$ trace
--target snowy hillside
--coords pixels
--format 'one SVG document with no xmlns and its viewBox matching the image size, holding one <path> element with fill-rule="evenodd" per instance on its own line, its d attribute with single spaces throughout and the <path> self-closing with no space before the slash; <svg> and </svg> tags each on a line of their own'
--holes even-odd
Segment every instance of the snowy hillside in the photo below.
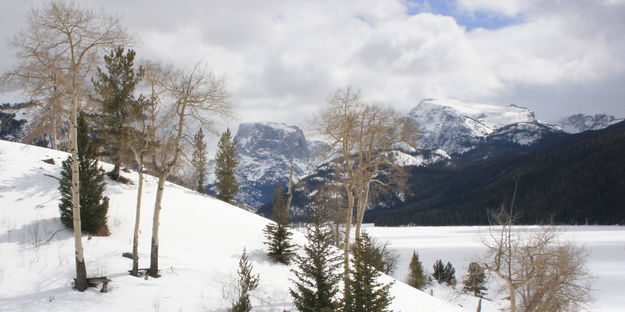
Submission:
<svg viewBox="0 0 625 312">
<path fill-rule="evenodd" d="M 109 293 L 104 294 L 95 289 L 80 293 L 71 289 L 71 281 L 74 275 L 72 232 L 63 228 L 59 220 L 57 181 L 60 171 L 60 164 L 68 155 L 61 152 L 0 140 L 0 263 L 0 311 L 225 311 L 229 303 L 223 296 L 236 277 L 237 263 L 243 247 L 247 248 L 256 273 L 260 274 L 261 280 L 259 289 L 252 293 L 255 311 L 280 311 L 291 308 L 291 300 L 288 294 L 290 267 L 272 263 L 265 255 L 262 230 L 269 220 L 212 198 L 172 184 L 166 186 L 161 217 L 160 252 L 161 278 L 145 280 L 127 275 L 132 262 L 120 255 L 131 250 L 136 190 L 134 186 L 110 183 L 105 194 L 110 197 L 108 222 L 112 235 L 108 237 L 83 237 L 88 276 L 106 276 L 112 279 Z M 396 311 L 462 311 L 459 307 L 429 296 L 398 281 L 391 289 L 395 299 L 391 308 Z M 147 177 L 142 216 L 140 251 L 140 267 L 147 267 L 153 199 L 155 191 L 155 179 Z M 295 241 L 303 244 L 303 236 L 296 232 Z M 41 161 L 50 158 L 54 159 L 54 165 Z M 128 179 L 136 180 L 136 174 L 127 174 Z"/>
<path fill-rule="evenodd" d="M 543 127 L 552 132 L 553 129 L 540 123 L 535 117 L 534 113 L 529 109 L 512 105 L 506 106 L 465 102 L 449 99 L 425 99 L 409 112 L 409 116 L 416 121 L 419 127 L 420 134 L 417 144 L 421 147 L 427 149 L 441 149 L 453 155 L 461 154 L 470 150 L 487 139 L 491 135 L 499 135 L 499 138 L 506 137 L 512 142 L 519 144 L 531 144 L 542 136 Z M 506 136 L 501 136 L 500 129 L 509 128 L 513 125 L 517 125 L 512 132 L 508 131 Z"/>
</svg>

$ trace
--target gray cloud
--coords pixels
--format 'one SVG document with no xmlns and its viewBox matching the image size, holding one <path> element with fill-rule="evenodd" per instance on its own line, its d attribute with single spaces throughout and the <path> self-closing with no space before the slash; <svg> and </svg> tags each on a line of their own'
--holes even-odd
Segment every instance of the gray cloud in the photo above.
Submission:
<svg viewBox="0 0 625 312">
<path fill-rule="evenodd" d="M 302 124 L 323 105 L 326 93 L 336 86 L 350 84 L 362 89 L 364 96 L 373 101 L 388 103 L 405 112 L 425 97 L 448 97 L 479 102 L 525 105 L 536 110 L 539 118 L 548 119 L 578 112 L 608 112 L 625 117 L 622 86 L 625 81 L 625 18 L 625 2 L 616 0 L 512 1 L 505 5 L 493 0 L 459 0 L 459 10 L 481 10 L 509 16 L 522 14 L 524 22 L 495 30 L 475 29 L 468 31 L 451 17 L 426 13 L 410 16 L 403 0 L 295 1 L 268 0 L 264 1 L 212 1 L 190 0 L 175 2 L 160 0 L 153 1 L 89 0 L 87 5 L 123 16 L 123 21 L 139 40 L 136 49 L 140 57 L 170 62 L 185 67 L 202 60 L 226 78 L 239 121 L 270 120 Z M 29 6 L 38 5 L 43 1 L 14 1 L 3 5 L 3 18 L 0 22 L 0 37 L 10 37 L 24 26 Z M 6 71 L 13 63 L 12 52 L 3 41 L 0 45 L 0 71 Z"/>
</svg>

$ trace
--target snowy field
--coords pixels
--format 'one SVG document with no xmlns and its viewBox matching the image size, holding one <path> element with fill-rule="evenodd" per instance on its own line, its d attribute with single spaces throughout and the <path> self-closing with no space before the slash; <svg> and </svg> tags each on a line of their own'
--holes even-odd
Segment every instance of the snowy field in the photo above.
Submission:
<svg viewBox="0 0 625 312">
<path fill-rule="evenodd" d="M 425 269 L 431 272 L 435 260 L 442 259 L 444 263 L 451 262 L 456 269 L 456 278 L 461 280 L 470 262 L 481 259 L 486 250 L 480 240 L 488 234 L 488 227 L 470 226 L 458 226 L 456 227 L 369 227 L 365 229 L 375 238 L 382 241 L 388 241 L 393 249 L 399 253 L 400 259 L 397 270 L 393 275 L 400 280 L 404 279 L 407 273 L 407 269 L 413 250 L 417 251 Z M 625 311 L 625 253 L 625 226 L 566 226 L 558 228 L 562 231 L 561 239 L 570 240 L 586 247 L 589 252 L 588 266 L 589 270 L 594 276 L 592 283 L 595 301 L 589 310 L 604 312 L 620 312 Z M 454 297 L 454 293 L 444 290 L 434 289 L 434 295 L 446 300 L 458 302 Z M 502 295 L 498 295 L 493 289 L 489 289 L 487 297 L 495 301 L 503 304 Z M 531 230 L 537 227 L 517 227 L 517 230 Z"/>
<path fill-rule="evenodd" d="M 63 227 L 59 219 L 57 187 L 61 161 L 68 157 L 65 153 L 0 140 L 0 312 L 43 311 L 132 311 L 184 312 L 195 311 L 226 312 L 230 302 L 228 295 L 236 278 L 237 264 L 243 247 L 247 248 L 255 273 L 260 274 L 260 288 L 252 293 L 254 311 L 294 311 L 289 293 L 292 266 L 274 264 L 266 255 L 262 231 L 269 220 L 212 198 L 172 184 L 166 184 L 161 217 L 160 258 L 161 278 L 145 280 L 128 275 L 132 260 L 122 257 L 122 253 L 131 251 L 134 222 L 136 186 L 109 182 L 105 195 L 110 197 L 108 224 L 112 235 L 108 237 L 83 237 L 88 276 L 106 276 L 111 279 L 108 293 L 102 293 L 92 287 L 83 294 L 71 289 L 74 272 L 73 234 Z M 464 310 L 458 306 L 430 296 L 400 282 L 396 282 L 391 291 L 395 298 L 391 307 L 395 311 L 450 312 Z M 148 267 L 149 247 L 152 211 L 156 182 L 154 178 L 147 176 L 141 222 L 140 267 Z M 294 233 L 295 243 L 304 244 L 305 240 L 301 233 Z M 136 181 L 137 174 L 125 173 L 129 179 Z M 41 160 L 54 159 L 55 164 L 48 164 Z M 391 282 L 391 277 L 384 277 L 385 282 Z M 105 169 L 110 170 L 112 166 L 104 164 Z"/>
</svg>

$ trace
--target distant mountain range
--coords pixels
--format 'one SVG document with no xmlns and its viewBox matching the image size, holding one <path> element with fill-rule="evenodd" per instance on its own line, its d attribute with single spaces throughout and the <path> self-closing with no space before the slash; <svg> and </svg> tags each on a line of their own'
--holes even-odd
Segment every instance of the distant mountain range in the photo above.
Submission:
<svg viewBox="0 0 625 312">
<path fill-rule="evenodd" d="M 512 204 L 518 223 L 529 224 L 552 222 L 563 224 L 625 224 L 625 134 L 625 121 L 601 130 L 587 131 L 576 134 L 568 134 L 541 140 L 534 148 L 490 159 L 469 162 L 457 160 L 443 166 L 417 167 L 409 168 L 411 178 L 407 198 L 390 207 L 376 203 L 366 216 L 367 221 L 382 225 L 399 225 L 412 224 L 433 225 L 488 224 L 488 211 L 504 207 L 509 210 Z M 517 193 L 513 204 L 513 195 L 516 187 Z"/>
<path fill-rule="evenodd" d="M 417 123 L 419 130 L 416 150 L 404 145 L 395 151 L 398 164 L 406 167 L 411 176 L 409 191 L 402 195 L 389 189 L 371 202 L 371 212 L 367 214 L 368 220 L 383 224 L 483 224 L 486 220 L 484 211 L 505 202 L 513 179 L 518 177 L 520 186 L 541 185 L 540 189 L 532 186 L 533 198 L 544 198 L 549 207 L 525 198 L 524 203 L 533 203 L 531 207 L 518 203 L 520 210 L 534 211 L 523 214 L 522 221 L 530 223 L 545 219 L 547 215 L 536 212 L 552 213 L 559 222 L 588 222 L 609 223 L 613 216 L 600 212 L 605 218 L 594 214 L 572 213 L 559 205 L 581 193 L 590 198 L 595 194 L 574 189 L 579 186 L 598 194 L 605 194 L 589 185 L 578 184 L 575 175 L 557 175 L 563 172 L 576 172 L 600 181 L 602 177 L 617 179 L 611 173 L 625 175 L 620 166 L 609 161 L 611 153 L 618 153 L 619 149 L 592 140 L 600 133 L 615 131 L 624 120 L 605 114 L 590 115 L 574 114 L 552 124 L 539 121 L 531 110 L 513 105 L 505 106 L 463 102 L 458 100 L 424 99 L 407 114 Z M 295 217 L 306 217 L 309 197 L 319 185 L 329 182 L 330 173 L 319 157 L 320 153 L 327 145 L 323 142 L 306 139 L 303 131 L 297 126 L 271 122 L 241 124 L 235 136 L 241 162 L 235 173 L 242 189 L 235 199 L 250 210 L 265 214 L 270 212 L 269 204 L 275 185 L 286 186 L 292 166 L 295 180 L 299 182 L 296 187 L 293 212 Z M 0 139 L 19 141 L 28 129 L 28 107 L 11 105 L 0 106 Z M 587 201 L 591 210 L 603 211 L 601 207 L 594 207 L 600 203 L 606 207 L 614 207 L 615 192 L 609 192 L 599 201 Z M 573 158 L 586 159 L 594 157 L 605 157 L 603 165 L 615 168 L 612 172 L 598 175 L 599 165 L 582 161 L 576 162 Z M 214 193 L 214 175 L 209 173 L 207 191 Z M 553 191 L 552 185 L 565 185 L 551 196 L 544 193 Z M 541 170 L 549 174 L 539 179 L 531 175 Z M 589 149 L 577 148 L 566 149 L 570 145 L 581 144 Z M 603 136 L 600 142 L 613 142 Z M 566 177 L 573 181 L 556 180 Z M 615 139 L 614 144 L 624 144 Z M 586 211 L 578 206 L 577 211 Z M 613 185 L 620 185 L 617 180 Z"/>
</svg>

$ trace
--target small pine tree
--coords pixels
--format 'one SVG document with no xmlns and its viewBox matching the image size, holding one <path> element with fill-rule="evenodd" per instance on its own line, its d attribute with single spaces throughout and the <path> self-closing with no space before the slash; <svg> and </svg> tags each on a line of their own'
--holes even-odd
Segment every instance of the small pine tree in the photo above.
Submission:
<svg viewBox="0 0 625 312">
<path fill-rule="evenodd" d="M 233 203 L 235 195 L 238 193 L 239 189 L 234 170 L 238 165 L 238 154 L 236 149 L 236 145 L 228 128 L 222 135 L 218 143 L 218 150 L 216 156 L 216 166 L 215 170 L 216 180 L 215 185 L 218 190 L 217 198 L 228 203 Z"/>
<path fill-rule="evenodd" d="M 299 255 L 294 258 L 297 265 L 298 270 L 292 270 L 296 279 L 291 281 L 296 285 L 290 291 L 296 309 L 301 312 L 330 312 L 337 311 L 341 304 L 336 300 L 336 296 L 339 290 L 339 284 L 341 280 L 341 276 L 338 272 L 342 265 L 342 254 L 333 245 L 333 236 L 332 229 L 324 225 L 326 219 L 320 209 L 313 208 L 313 213 L 312 224 L 308 226 L 306 236 L 308 243 L 303 247 L 304 255 Z"/>
<path fill-rule="evenodd" d="M 104 173 L 99 167 L 96 159 L 96 151 L 88 135 L 89 128 L 82 113 L 79 114 L 77 127 L 78 135 L 77 140 L 78 150 L 79 176 L 79 189 L 81 224 L 81 230 L 88 233 L 98 235 L 109 235 L 107 224 L 107 216 L 109 201 L 103 194 L 105 188 Z M 72 216 L 73 218 L 71 184 L 72 175 L 71 168 L 71 155 L 67 160 L 63 161 L 59 189 L 61 196 L 59 207 L 62 223 L 69 228 L 73 228 Z"/>
<path fill-rule="evenodd" d="M 239 267 L 237 272 L 239 279 L 238 284 L 239 296 L 232 306 L 228 311 L 231 312 L 247 312 L 251 311 L 252 307 L 250 298 L 249 293 L 257 288 L 260 280 L 258 274 L 254 276 L 252 272 L 253 266 L 249 261 L 247 255 L 245 247 L 239 261 Z"/>
<path fill-rule="evenodd" d="M 444 282 L 445 282 L 445 275 L 444 271 L 445 267 L 440 259 L 439 259 L 437 260 L 436 260 L 433 266 L 433 270 L 432 277 L 435 280 L 440 284 Z"/>
<path fill-rule="evenodd" d="M 376 281 L 381 274 L 371 263 L 370 254 L 367 252 L 373 248 L 374 243 L 366 232 L 363 232 L 360 238 L 357 240 L 353 250 L 353 265 L 350 271 L 350 278 L 347 284 L 349 288 L 344 299 L 344 312 L 358 312 L 362 311 L 375 312 L 382 312 L 389 311 L 388 308 L 393 298 L 390 294 L 390 288 L 392 284 L 384 284 Z"/>
<path fill-rule="evenodd" d="M 408 285 L 418 289 L 423 289 L 426 283 L 426 278 L 422 264 L 419 259 L 418 254 L 413 250 L 413 255 L 409 264 Z"/>
<path fill-rule="evenodd" d="M 192 164 L 195 170 L 195 175 L 196 175 L 194 179 L 196 190 L 201 193 L 205 193 L 205 184 L 204 179 L 206 171 L 207 161 L 206 155 L 207 153 L 207 147 L 204 141 L 205 137 L 201 128 L 200 128 L 194 136 L 192 146 L 193 144 Z"/>
<path fill-rule="evenodd" d="M 486 286 L 486 276 L 484 270 L 482 266 L 475 262 L 471 262 L 468 267 L 466 276 L 464 280 L 462 281 L 463 285 L 463 291 L 468 293 L 472 293 L 475 297 L 483 298 L 486 294 L 487 287 Z"/>
<path fill-rule="evenodd" d="M 443 281 L 448 285 L 453 286 L 456 284 L 455 271 L 455 270 L 450 262 L 448 262 L 445 266 L 443 272 Z"/>
<path fill-rule="evenodd" d="M 124 55 L 124 47 L 119 47 L 112 50 L 109 54 L 104 56 L 106 71 L 97 68 L 97 80 L 93 80 L 94 88 L 97 94 L 96 101 L 99 105 L 99 110 L 96 115 L 96 119 L 98 126 L 98 139 L 103 150 L 102 154 L 109 157 L 114 164 L 114 168 L 109 175 L 112 179 L 120 181 L 120 169 L 127 150 L 127 146 L 130 142 L 131 125 L 140 115 L 141 105 L 134 95 L 136 87 L 142 78 L 143 72 L 142 68 L 135 69 L 134 62 L 136 53 L 129 49 Z"/>
<path fill-rule="evenodd" d="M 272 210 L 273 214 L 272 218 L 275 222 L 267 225 L 264 230 L 265 236 L 268 240 L 264 243 L 268 246 L 268 255 L 278 262 L 285 264 L 289 264 L 294 252 L 294 245 L 290 244 L 292 234 L 289 228 L 289 214 L 284 199 L 284 193 L 282 189 L 279 185 L 276 185 L 272 201 Z"/>
</svg>

